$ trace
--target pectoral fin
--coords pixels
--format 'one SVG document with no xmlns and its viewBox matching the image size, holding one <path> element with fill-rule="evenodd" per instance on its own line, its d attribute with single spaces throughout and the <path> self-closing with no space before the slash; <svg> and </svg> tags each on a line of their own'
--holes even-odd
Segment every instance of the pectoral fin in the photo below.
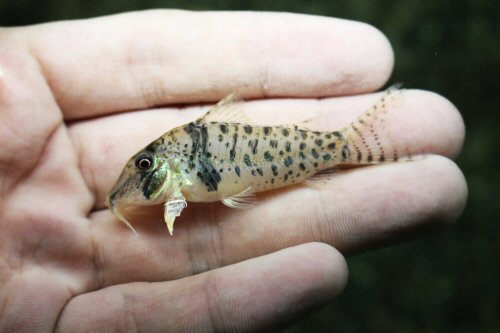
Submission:
<svg viewBox="0 0 500 333">
<path fill-rule="evenodd" d="M 249 208 L 255 205 L 256 203 L 255 194 L 251 187 L 248 187 L 248 188 L 239 193 L 229 197 L 223 199 L 222 202 L 227 206 L 233 208 L 244 209 Z"/>
<path fill-rule="evenodd" d="M 176 217 L 180 216 L 181 213 L 183 209 L 187 207 L 187 203 L 183 197 L 182 199 L 178 199 L 172 200 L 167 201 L 164 206 L 164 219 L 168 229 L 170 235 L 173 235 L 173 228 L 175 220 Z"/>
</svg>

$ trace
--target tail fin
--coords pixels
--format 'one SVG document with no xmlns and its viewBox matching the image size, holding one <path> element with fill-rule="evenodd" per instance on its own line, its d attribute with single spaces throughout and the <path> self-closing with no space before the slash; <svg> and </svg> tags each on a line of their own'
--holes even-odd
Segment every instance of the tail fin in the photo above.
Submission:
<svg viewBox="0 0 500 333">
<path fill-rule="evenodd" d="M 412 159 L 408 149 L 398 149 L 385 126 L 385 115 L 393 108 L 396 101 L 405 92 L 400 88 L 402 84 L 395 84 L 387 89 L 381 98 L 363 114 L 357 119 L 345 127 L 340 131 L 345 139 L 346 144 L 343 149 L 342 154 L 346 165 L 373 164 L 381 163 L 387 161 L 410 160 Z"/>
</svg>

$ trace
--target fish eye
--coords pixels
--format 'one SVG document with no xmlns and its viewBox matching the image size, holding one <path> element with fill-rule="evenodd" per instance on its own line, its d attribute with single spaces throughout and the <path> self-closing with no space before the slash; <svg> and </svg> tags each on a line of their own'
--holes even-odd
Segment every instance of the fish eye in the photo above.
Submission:
<svg viewBox="0 0 500 333">
<path fill-rule="evenodd" d="M 136 167 L 140 170 L 145 171 L 149 169 L 153 164 L 153 157 L 150 155 L 145 154 L 138 156 L 135 162 Z"/>
</svg>

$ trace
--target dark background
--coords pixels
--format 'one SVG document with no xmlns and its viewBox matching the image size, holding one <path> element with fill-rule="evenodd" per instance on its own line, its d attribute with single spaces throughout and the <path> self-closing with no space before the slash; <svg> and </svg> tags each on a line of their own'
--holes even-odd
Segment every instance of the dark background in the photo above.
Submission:
<svg viewBox="0 0 500 333">
<path fill-rule="evenodd" d="M 396 67 L 390 82 L 404 82 L 406 87 L 435 91 L 449 98 L 461 111 L 467 127 L 467 136 L 464 149 L 457 162 L 468 179 L 470 195 L 466 210 L 456 225 L 438 234 L 427 235 L 416 241 L 348 258 L 350 277 L 347 289 L 337 301 L 297 323 L 285 331 L 289 333 L 333 330 L 341 332 L 498 332 L 500 328 L 500 296 L 499 287 L 500 225 L 497 217 L 500 210 L 499 134 L 499 115 L 498 108 L 500 93 L 497 80 L 500 73 L 500 2 L 484 0 L 407 0 L 305 1 L 297 0 L 263 1 L 235 1 L 228 0 L 204 1 L 130 0 L 106 0 L 91 2 L 87 0 L 48 0 L 44 1 L 20 0 L 0 0 L 0 26 L 24 25 L 55 20 L 83 18 L 134 10 L 154 8 L 180 8 L 198 10 L 253 10 L 286 11 L 338 17 L 367 22 L 382 30 L 392 43 L 396 56 Z"/>
</svg>

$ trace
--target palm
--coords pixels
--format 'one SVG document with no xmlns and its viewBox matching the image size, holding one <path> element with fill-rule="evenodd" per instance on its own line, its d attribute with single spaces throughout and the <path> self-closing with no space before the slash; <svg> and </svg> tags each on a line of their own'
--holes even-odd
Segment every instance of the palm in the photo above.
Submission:
<svg viewBox="0 0 500 333">
<path fill-rule="evenodd" d="M 0 302 L 2 313 L 0 324 L 4 330 L 23 328 L 81 330 L 99 329 L 107 326 L 151 331 L 184 327 L 188 324 L 201 329 L 207 319 L 217 328 L 252 328 L 279 323 L 287 319 L 274 308 L 279 300 L 288 295 L 290 304 L 281 305 L 290 311 L 302 311 L 310 305 L 323 301 L 325 293 L 331 297 L 342 288 L 345 274 L 342 258 L 333 248 L 317 244 L 291 247 L 303 243 L 317 241 L 329 243 L 344 252 L 392 242 L 418 228 L 455 219 L 462 206 L 465 192 L 463 180 L 452 163 L 443 158 L 431 157 L 415 163 L 375 167 L 338 175 L 332 185 L 319 188 L 300 187 L 262 195 L 256 208 L 237 212 L 219 204 L 191 204 L 177 223 L 175 237 L 169 237 L 159 210 L 149 209 L 135 226 L 142 237 L 138 238 L 104 209 L 104 197 L 124 163 L 134 152 L 169 128 L 193 119 L 203 111 L 199 108 L 130 112 L 124 110 L 148 108 L 152 105 L 181 102 L 215 101 L 236 87 L 241 78 L 239 73 L 220 92 L 199 90 L 195 76 L 187 89 L 181 78 L 174 93 L 164 86 L 145 94 L 149 81 L 162 80 L 146 70 L 135 72 L 135 95 L 122 83 L 123 92 L 107 82 L 108 76 L 96 68 L 89 83 L 84 76 L 72 80 L 83 68 L 90 72 L 98 64 L 92 54 L 80 55 L 83 66 L 73 73 L 52 59 L 52 48 L 43 48 L 56 33 L 55 41 L 71 42 L 71 23 L 67 23 L 68 30 L 55 26 L 33 28 L 22 32 L 21 36 L 30 42 L 45 70 L 40 71 L 38 64 L 22 43 L 10 38 L 11 31 L 0 32 L 9 48 L 0 82 L 0 221 L 1 225 Z M 461 121 L 453 108 L 440 98 L 421 92 L 410 92 L 401 109 L 406 121 L 414 126 L 412 135 L 395 130 L 397 139 L 411 144 L 416 151 L 452 156 L 460 149 L 463 132 Z M 372 103 L 375 96 L 320 101 L 265 101 L 248 104 L 248 112 L 265 122 L 271 112 L 274 122 L 289 122 L 290 114 L 280 114 L 279 110 L 295 110 L 294 121 L 307 118 L 306 109 L 317 108 L 331 112 L 324 118 L 330 128 L 343 124 L 330 119 L 350 119 Z M 287 77 L 276 76 L 277 85 L 266 94 L 309 97 L 359 92 L 347 84 L 325 89 L 324 78 L 318 77 L 300 87 L 286 84 Z M 136 20 L 163 22 L 161 14 L 189 21 L 187 30 L 200 32 L 202 28 L 189 20 L 197 15 L 171 13 L 130 14 Z M 89 31 L 88 43 L 95 49 L 107 48 L 91 35 L 100 33 L 97 21 L 74 24 Z M 360 70 L 359 79 L 366 84 L 365 90 L 374 89 L 384 77 L 374 79 Z M 439 128 L 432 122 L 418 124 L 415 109 L 439 122 Z M 260 98 L 261 88 L 250 85 L 246 94 Z M 247 326 L 236 326 L 247 317 L 262 319 Z M 63 64 L 70 65 L 76 55 L 61 54 Z M 259 299 L 266 299 L 267 306 L 250 310 Z M 124 42 L 129 55 L 142 53 Z M 167 318 L 161 315 L 166 309 L 176 316 Z M 304 18 L 286 17 L 291 22 L 301 22 Z M 120 67 L 115 75 L 120 76 L 128 67 Z M 243 304 L 250 306 L 243 311 L 234 309 Z M 246 289 L 253 297 L 237 294 Z M 115 18 L 105 25 L 114 28 Z M 190 98 L 190 89 L 200 92 Z M 285 280 L 289 289 L 279 288 Z M 233 265 L 246 259 L 263 257 Z M 144 56 L 141 62 L 154 61 Z M 35 29 L 41 29 L 41 35 L 34 34 Z M 184 51 L 192 54 L 189 44 Z M 221 312 L 215 316 L 211 307 Z M 263 18 L 261 25 L 271 24 Z M 170 56 L 182 53 L 176 49 Z M 262 256 L 289 247 L 293 248 Z"/>
</svg>

